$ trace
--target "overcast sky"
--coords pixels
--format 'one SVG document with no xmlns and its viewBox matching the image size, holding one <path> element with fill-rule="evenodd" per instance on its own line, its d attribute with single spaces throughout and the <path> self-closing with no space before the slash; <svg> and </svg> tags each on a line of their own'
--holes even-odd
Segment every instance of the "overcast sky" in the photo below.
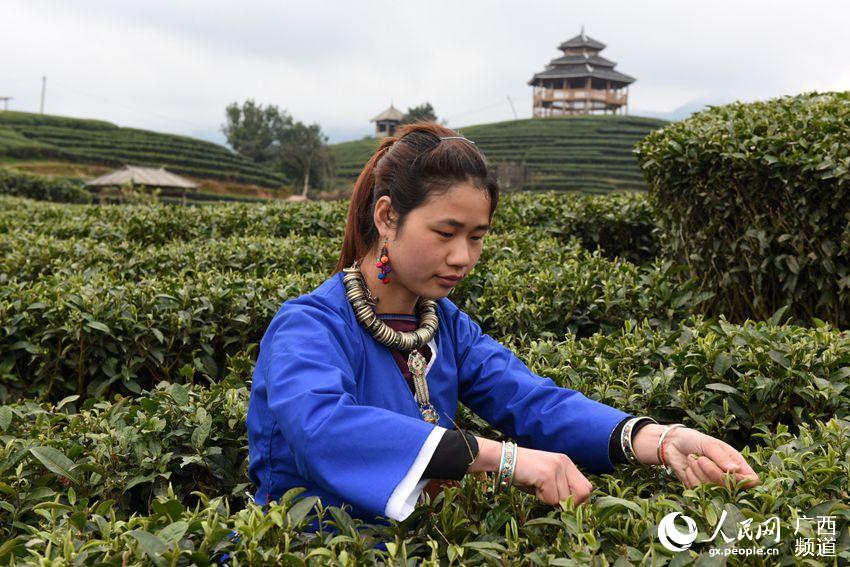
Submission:
<svg viewBox="0 0 850 567">
<path fill-rule="evenodd" d="M 509 96 L 519 118 L 531 117 L 531 87 L 525 83 L 559 53 L 556 45 L 581 31 L 609 46 L 601 54 L 617 63 L 617 70 L 637 78 L 630 88 L 630 114 L 678 118 L 708 103 L 757 100 L 814 90 L 850 90 L 850 1 L 798 1 L 759 0 L 566 2 L 562 1 L 289 1 L 104 1 L 0 0 L 0 96 L 12 96 L 9 109 L 38 112 L 43 76 L 48 77 L 44 113 L 103 119 L 122 125 L 193 136 L 224 143 L 220 128 L 227 103 L 253 98 L 257 103 L 278 105 L 299 121 L 319 123 L 332 142 L 358 139 L 373 132 L 372 117 L 393 103 L 403 111 L 428 100 L 451 127 L 513 119 Z"/>
</svg>

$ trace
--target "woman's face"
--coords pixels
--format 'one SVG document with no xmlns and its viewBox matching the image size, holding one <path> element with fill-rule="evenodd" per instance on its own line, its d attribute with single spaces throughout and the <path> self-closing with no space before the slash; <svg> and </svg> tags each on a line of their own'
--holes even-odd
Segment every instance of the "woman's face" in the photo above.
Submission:
<svg viewBox="0 0 850 567">
<path fill-rule="evenodd" d="M 447 192 L 440 195 L 431 195 L 424 204 L 410 212 L 400 233 L 385 220 L 390 211 L 390 198 L 386 196 L 380 198 L 375 207 L 375 221 L 381 236 L 377 251 L 386 237 L 389 260 L 392 271 L 389 275 L 390 283 L 373 290 L 383 295 L 392 288 L 396 299 L 403 302 L 403 298 L 415 302 L 416 297 L 437 298 L 446 296 L 456 285 L 443 279 L 439 276 L 467 276 L 476 264 L 482 251 L 483 238 L 489 228 L 490 201 L 487 191 L 477 188 L 469 182 L 453 185 Z M 366 268 L 377 272 L 374 261 L 367 257 Z"/>
</svg>

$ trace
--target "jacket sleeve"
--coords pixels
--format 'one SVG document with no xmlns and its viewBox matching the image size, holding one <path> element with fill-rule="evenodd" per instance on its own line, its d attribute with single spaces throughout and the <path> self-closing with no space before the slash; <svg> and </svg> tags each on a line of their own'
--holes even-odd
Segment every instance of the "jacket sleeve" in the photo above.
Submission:
<svg viewBox="0 0 850 567">
<path fill-rule="evenodd" d="M 565 453 L 577 464 L 596 474 L 613 472 L 614 466 L 609 457 L 609 441 L 617 425 L 630 414 L 588 398 L 578 391 L 558 386 L 549 378 L 536 375 L 508 349 L 483 332 L 471 318 L 452 304 L 448 304 L 449 316 L 457 342 L 456 353 L 460 386 L 459 399 L 474 412 L 520 445 L 535 449 Z"/>
<path fill-rule="evenodd" d="M 441 434 L 433 424 L 381 408 L 359 404 L 356 398 L 356 373 L 346 353 L 360 347 L 353 342 L 351 330 L 342 322 L 319 307 L 301 304 L 285 304 L 271 340 L 265 375 L 269 408 L 282 431 L 302 476 L 354 506 L 375 515 L 385 515 L 388 511 L 400 520 L 412 511 L 416 495 L 421 492 L 420 478 Z M 394 505 L 389 501 L 394 494 Z"/>
</svg>

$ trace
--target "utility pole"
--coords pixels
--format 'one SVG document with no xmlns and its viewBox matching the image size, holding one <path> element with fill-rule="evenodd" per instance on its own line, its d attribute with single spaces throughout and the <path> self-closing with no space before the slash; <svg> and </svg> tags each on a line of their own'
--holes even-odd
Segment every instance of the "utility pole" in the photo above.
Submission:
<svg viewBox="0 0 850 567">
<path fill-rule="evenodd" d="M 43 76 L 41 97 L 40 110 L 40 114 L 44 114 L 44 105 L 46 86 L 46 76 Z"/>
<path fill-rule="evenodd" d="M 513 112 L 513 113 L 515 120 L 518 119 L 517 113 L 516 112 L 512 101 L 509 95 L 508 94 L 507 99 Z"/>
</svg>

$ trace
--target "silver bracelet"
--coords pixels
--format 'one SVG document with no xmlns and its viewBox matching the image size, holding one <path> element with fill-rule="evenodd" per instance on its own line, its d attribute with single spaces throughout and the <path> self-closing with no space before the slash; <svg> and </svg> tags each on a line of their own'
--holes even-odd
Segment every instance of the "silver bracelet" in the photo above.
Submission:
<svg viewBox="0 0 850 567">
<path fill-rule="evenodd" d="M 628 462 L 632 464 L 640 464 L 633 449 L 633 445 L 632 432 L 636 424 L 644 420 L 648 420 L 655 424 L 659 423 L 654 419 L 647 416 L 642 416 L 629 419 L 622 428 L 620 441 L 622 450 Z"/>
<path fill-rule="evenodd" d="M 678 427 L 687 427 L 683 424 L 677 423 L 675 424 L 666 425 L 659 438 L 657 449 L 657 455 L 660 466 L 662 466 L 664 471 L 669 475 L 673 474 L 672 468 L 665 463 L 663 457 L 662 445 L 667 434 L 672 430 Z"/>
</svg>

